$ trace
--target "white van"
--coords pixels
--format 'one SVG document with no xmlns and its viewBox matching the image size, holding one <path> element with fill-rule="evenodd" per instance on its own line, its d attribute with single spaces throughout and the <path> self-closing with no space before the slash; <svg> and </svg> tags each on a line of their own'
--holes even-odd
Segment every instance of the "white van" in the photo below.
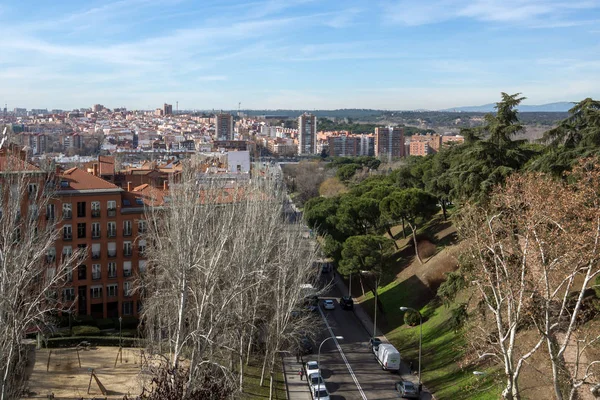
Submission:
<svg viewBox="0 0 600 400">
<path fill-rule="evenodd" d="M 398 371 L 400 368 L 400 361 L 401 359 L 400 354 L 396 348 L 392 344 L 382 343 L 378 347 L 376 357 L 378 361 L 381 365 L 384 370 Z"/>
</svg>

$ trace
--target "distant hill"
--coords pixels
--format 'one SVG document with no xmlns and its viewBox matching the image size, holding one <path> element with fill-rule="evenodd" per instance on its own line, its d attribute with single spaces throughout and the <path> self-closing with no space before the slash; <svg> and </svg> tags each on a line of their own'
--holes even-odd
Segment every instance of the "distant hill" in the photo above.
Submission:
<svg viewBox="0 0 600 400">
<path fill-rule="evenodd" d="M 540 105 L 520 105 L 518 108 L 519 111 L 524 112 L 566 112 L 573 107 L 573 102 L 557 102 L 556 103 L 552 103 Z M 495 103 L 492 103 L 479 106 L 470 106 L 451 108 L 438 111 L 453 112 L 495 112 Z"/>
</svg>

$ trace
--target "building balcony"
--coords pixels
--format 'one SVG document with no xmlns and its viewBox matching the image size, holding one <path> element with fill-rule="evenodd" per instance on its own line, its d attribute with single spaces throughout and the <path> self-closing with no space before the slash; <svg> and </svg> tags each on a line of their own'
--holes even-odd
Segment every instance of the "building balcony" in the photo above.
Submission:
<svg viewBox="0 0 600 400">
<path fill-rule="evenodd" d="M 116 216 L 116 209 L 108 209 L 107 212 L 109 217 L 113 217 Z"/>
</svg>

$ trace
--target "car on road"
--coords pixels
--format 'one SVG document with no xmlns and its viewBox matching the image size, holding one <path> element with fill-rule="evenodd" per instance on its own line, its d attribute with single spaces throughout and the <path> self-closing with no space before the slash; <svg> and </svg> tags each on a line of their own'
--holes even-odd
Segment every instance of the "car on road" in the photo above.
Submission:
<svg viewBox="0 0 600 400">
<path fill-rule="evenodd" d="M 373 338 L 370 339 L 369 344 L 369 345 L 371 349 L 374 354 L 377 354 L 378 348 L 381 343 L 382 343 L 381 339 L 373 337 Z"/>
<path fill-rule="evenodd" d="M 330 400 L 329 393 L 326 388 L 324 384 L 320 384 L 311 388 L 311 394 L 314 400 Z"/>
<path fill-rule="evenodd" d="M 324 384 L 323 378 L 322 377 L 320 373 L 315 372 L 308 375 L 308 381 L 311 388 L 311 389 L 315 386 L 319 385 Z"/>
<path fill-rule="evenodd" d="M 347 310 L 352 310 L 353 308 L 353 300 L 351 296 L 342 296 L 340 300 L 340 305 L 342 309 Z"/>
<path fill-rule="evenodd" d="M 313 344 L 311 339 L 305 336 L 301 339 L 300 346 L 300 351 L 302 355 L 305 355 L 312 354 L 314 350 Z"/>
<path fill-rule="evenodd" d="M 305 368 L 306 376 L 310 376 L 313 373 L 320 373 L 318 363 L 315 361 L 309 361 L 305 364 Z"/>
<path fill-rule="evenodd" d="M 400 381 L 396 383 L 395 387 L 398 392 L 402 398 L 412 398 L 419 399 L 420 397 L 418 386 L 413 383 L 409 381 Z"/>
<path fill-rule="evenodd" d="M 327 299 L 323 301 L 323 305 L 324 309 L 328 310 L 332 310 L 335 309 L 335 305 L 334 301 L 330 299 Z"/>
</svg>

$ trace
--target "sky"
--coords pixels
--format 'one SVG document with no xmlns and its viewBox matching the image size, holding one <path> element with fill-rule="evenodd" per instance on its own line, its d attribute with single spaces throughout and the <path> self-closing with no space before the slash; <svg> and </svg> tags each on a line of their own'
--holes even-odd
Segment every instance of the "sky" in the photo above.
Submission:
<svg viewBox="0 0 600 400">
<path fill-rule="evenodd" d="M 501 92 L 524 94 L 527 104 L 582 100 L 587 97 L 600 98 L 600 0 L 178 0 L 61 0 L 57 1 L 3 0 L 0 4 L 0 103 L 9 107 L 73 109 L 99 103 L 111 108 L 154 109 L 166 102 L 183 109 L 237 109 L 240 102 L 242 109 L 317 109 L 364 108 L 399 110 L 436 109 L 498 102 Z"/>
</svg>

